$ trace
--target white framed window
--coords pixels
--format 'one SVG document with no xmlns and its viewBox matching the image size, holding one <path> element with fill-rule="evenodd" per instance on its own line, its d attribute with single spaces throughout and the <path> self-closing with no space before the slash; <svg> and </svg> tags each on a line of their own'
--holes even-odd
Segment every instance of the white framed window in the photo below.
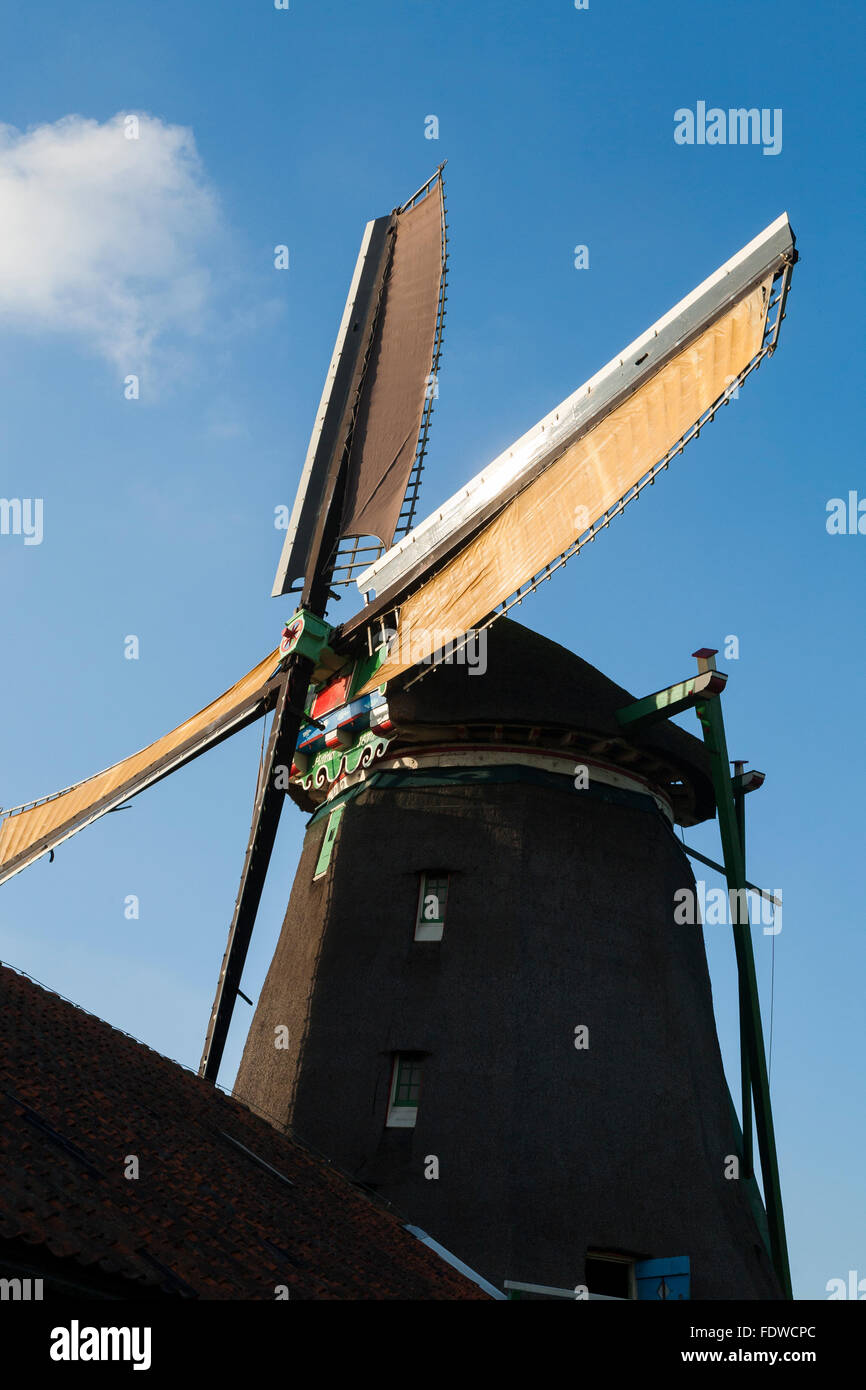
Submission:
<svg viewBox="0 0 866 1390">
<path fill-rule="evenodd" d="M 414 938 L 417 941 L 440 941 L 443 937 L 446 910 L 449 887 L 449 874 L 441 871 L 425 871 L 420 874 L 419 893 L 416 915 Z"/>
<path fill-rule="evenodd" d="M 417 1117 L 421 1086 L 421 1060 L 417 1055 L 397 1054 L 394 1059 L 386 1127 L 414 1127 Z"/>
</svg>

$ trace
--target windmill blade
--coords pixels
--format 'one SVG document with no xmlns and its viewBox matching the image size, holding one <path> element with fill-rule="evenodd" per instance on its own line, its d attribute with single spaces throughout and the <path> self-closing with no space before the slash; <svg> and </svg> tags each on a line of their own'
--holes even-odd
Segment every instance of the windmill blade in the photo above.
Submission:
<svg viewBox="0 0 866 1390">
<path fill-rule="evenodd" d="M 301 605 L 303 623 L 324 618 L 340 540 L 364 532 L 391 543 L 414 475 L 414 496 L 429 416 L 428 376 L 438 360 L 444 300 L 445 250 L 444 207 L 441 168 L 397 212 L 367 225 L 335 346 L 273 590 L 275 596 L 291 591 L 294 579 L 302 576 Z M 274 716 L 265 768 L 257 792 L 242 875 L 198 1074 L 216 1081 L 276 834 L 285 791 L 274 786 L 274 767 L 291 764 L 314 663 L 300 654 L 292 657 Z"/>
<path fill-rule="evenodd" d="M 375 536 L 390 546 L 400 521 L 426 408 L 433 401 L 435 382 L 430 379 L 438 359 L 445 270 L 445 218 L 443 186 L 441 176 L 421 200 L 401 210 L 396 218 L 392 259 L 383 286 L 382 301 L 352 430 L 342 531 L 344 536 Z"/>
<path fill-rule="evenodd" d="M 398 642 L 362 693 L 405 672 L 523 596 L 632 500 L 707 422 L 741 382 L 775 346 L 795 252 L 790 226 L 783 216 L 491 466 L 358 579 L 359 586 L 376 583 L 379 598 L 341 631 L 346 639 L 375 616 L 399 607 Z"/>
<path fill-rule="evenodd" d="M 0 822 L 0 883 L 6 881 L 67 838 L 263 715 L 276 702 L 280 681 L 276 671 L 281 655 L 277 649 L 208 706 L 144 749 L 101 772 L 52 796 L 7 811 Z"/>
<path fill-rule="evenodd" d="M 199 1076 L 216 1082 L 234 1006 L 286 795 L 277 775 L 281 768 L 290 769 L 301 722 L 301 713 L 314 664 L 302 657 L 292 657 L 281 680 L 267 749 L 257 787 L 251 826 L 242 874 L 199 1069 Z"/>
<path fill-rule="evenodd" d="M 272 593 L 276 596 L 293 591 L 297 579 L 308 582 L 323 564 L 334 565 L 339 542 L 355 537 L 355 547 L 335 582 L 348 584 L 359 567 L 357 540 L 370 537 L 377 554 L 390 545 L 399 527 L 408 530 L 417 498 L 441 348 L 447 255 L 442 167 L 399 210 L 367 223 L 317 414 Z M 333 550 L 324 554 L 322 542 L 325 532 L 333 532 Z"/>
<path fill-rule="evenodd" d="M 293 591 L 297 579 L 303 581 L 312 566 L 317 531 L 333 504 L 339 465 L 345 450 L 363 370 L 365 350 L 371 336 L 390 249 L 393 215 L 368 222 L 363 237 L 317 413 L 300 481 L 272 589 L 273 598 Z"/>
<path fill-rule="evenodd" d="M 488 520 L 573 443 L 631 395 L 673 357 L 768 276 L 779 277 L 796 262 L 794 235 L 785 213 L 504 452 L 357 578 L 360 591 L 375 590 L 380 599 L 394 598 L 414 582 L 427 575 L 477 528 Z M 775 346 L 775 333 L 769 346 Z"/>
</svg>

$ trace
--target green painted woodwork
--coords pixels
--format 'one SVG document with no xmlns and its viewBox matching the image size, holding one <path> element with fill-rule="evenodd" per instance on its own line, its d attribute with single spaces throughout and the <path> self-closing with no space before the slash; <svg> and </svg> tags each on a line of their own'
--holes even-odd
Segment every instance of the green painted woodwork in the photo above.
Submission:
<svg viewBox="0 0 866 1390">
<path fill-rule="evenodd" d="M 792 1298 L 792 1292 L 775 1139 L 750 924 L 737 921 L 733 925 L 740 989 L 741 1049 L 745 1051 L 748 1061 L 773 1263 L 786 1298 Z M 732 788 L 725 732 L 720 700 L 712 699 L 698 704 L 696 712 L 701 725 L 709 758 L 722 843 L 728 893 L 745 889 L 745 857 L 737 809 Z"/>
<path fill-rule="evenodd" d="M 345 809 L 345 804 L 340 804 L 333 809 L 329 817 L 322 842 L 313 877 L 315 881 L 325 874 L 330 864 L 334 846 Z"/>
<path fill-rule="evenodd" d="M 333 630 L 328 623 L 309 610 L 299 607 L 287 622 L 286 627 L 291 628 L 298 624 L 301 630 L 294 641 L 291 651 L 307 657 L 316 664 L 322 652 L 329 644 Z"/>
<path fill-rule="evenodd" d="M 322 750 L 316 755 L 307 771 L 294 780 L 309 793 L 330 785 L 340 776 L 353 773 L 361 766 L 368 767 L 385 751 L 390 740 L 370 730 L 364 730 L 356 743 L 349 749 L 338 748 Z"/>
<path fill-rule="evenodd" d="M 711 859 L 681 841 L 683 850 L 691 857 L 696 859 L 724 876 L 725 870 L 724 866 Z M 767 900 L 775 904 L 777 900 L 773 894 L 746 878 L 745 883 L 746 888 L 755 892 Z"/>
<path fill-rule="evenodd" d="M 740 1052 L 741 1068 L 741 1095 L 743 1150 L 746 1175 L 751 1176 L 754 1170 L 750 1061 L 748 1051 L 741 1046 Z M 743 871 L 745 875 L 745 795 L 744 778 L 741 774 L 731 778 L 731 786 L 735 807 L 739 838 L 743 856 Z M 739 993 L 740 1031 L 741 1038 L 745 1035 L 745 1014 L 748 1008 L 747 996 L 741 983 Z"/>
<path fill-rule="evenodd" d="M 721 693 L 727 677 L 714 670 L 705 672 L 657 692 L 618 710 L 615 717 L 623 727 L 637 722 L 647 725 L 670 717 L 694 706 L 699 699 Z"/>
<path fill-rule="evenodd" d="M 370 656 L 363 657 L 356 662 L 349 688 L 348 700 L 352 699 L 354 695 L 375 673 L 382 665 L 387 655 L 387 645 L 383 644 Z"/>
<path fill-rule="evenodd" d="M 735 921 L 733 927 L 739 986 L 741 1081 L 743 1092 L 743 1156 L 746 1181 L 753 1179 L 752 1122 L 753 1101 L 769 1234 L 771 1257 L 785 1297 L 792 1299 L 792 1291 L 775 1139 L 750 923 Z M 723 849 L 724 871 L 729 892 L 739 894 L 733 901 L 742 903 L 748 883 L 745 874 L 745 830 L 744 799 L 746 788 L 740 776 L 731 778 L 720 696 L 727 678 L 708 663 L 698 676 L 664 689 L 617 711 L 617 719 L 622 726 L 645 725 L 695 706 L 708 755 Z M 695 654 L 712 663 L 712 653 Z"/>
</svg>

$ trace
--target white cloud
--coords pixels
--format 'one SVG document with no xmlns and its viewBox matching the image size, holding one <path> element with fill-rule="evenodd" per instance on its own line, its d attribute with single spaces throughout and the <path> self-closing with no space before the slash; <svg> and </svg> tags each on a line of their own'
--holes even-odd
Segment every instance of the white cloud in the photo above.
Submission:
<svg viewBox="0 0 866 1390">
<path fill-rule="evenodd" d="M 205 328 L 212 287 L 203 249 L 221 228 L 217 198 L 203 171 L 191 130 L 140 114 L 138 139 L 126 139 L 123 114 L 102 123 L 74 115 L 23 132 L 0 124 L 0 325 L 74 334 L 126 373 L 139 373 L 177 334 L 194 335 Z"/>
</svg>

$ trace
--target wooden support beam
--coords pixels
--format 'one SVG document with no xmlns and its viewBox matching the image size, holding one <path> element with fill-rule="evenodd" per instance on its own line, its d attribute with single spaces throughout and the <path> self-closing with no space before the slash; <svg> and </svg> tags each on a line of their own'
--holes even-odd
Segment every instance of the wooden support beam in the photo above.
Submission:
<svg viewBox="0 0 866 1390">
<path fill-rule="evenodd" d="M 277 832 L 286 791 L 275 785 L 278 768 L 291 766 L 301 721 L 298 711 L 303 709 L 313 665 L 307 657 L 293 656 L 290 660 L 279 694 L 257 792 L 244 864 L 200 1064 L 199 1075 L 216 1083 L 252 932 Z"/>
<path fill-rule="evenodd" d="M 788 1257 L 775 1138 L 750 924 L 738 920 L 732 923 L 740 991 L 741 1047 L 748 1061 L 748 1082 L 752 1092 L 772 1259 L 785 1299 L 793 1298 Z M 709 756 L 723 850 L 726 881 L 733 902 L 741 903 L 746 885 L 744 849 L 730 771 L 720 700 L 711 699 L 698 704 L 697 712 Z"/>
<path fill-rule="evenodd" d="M 720 695 L 725 686 L 728 677 L 721 672 L 710 670 L 659 691 L 618 710 L 616 714 L 617 721 L 624 727 L 638 724 L 646 726 L 670 717 L 694 706 L 701 700 Z"/>
</svg>

